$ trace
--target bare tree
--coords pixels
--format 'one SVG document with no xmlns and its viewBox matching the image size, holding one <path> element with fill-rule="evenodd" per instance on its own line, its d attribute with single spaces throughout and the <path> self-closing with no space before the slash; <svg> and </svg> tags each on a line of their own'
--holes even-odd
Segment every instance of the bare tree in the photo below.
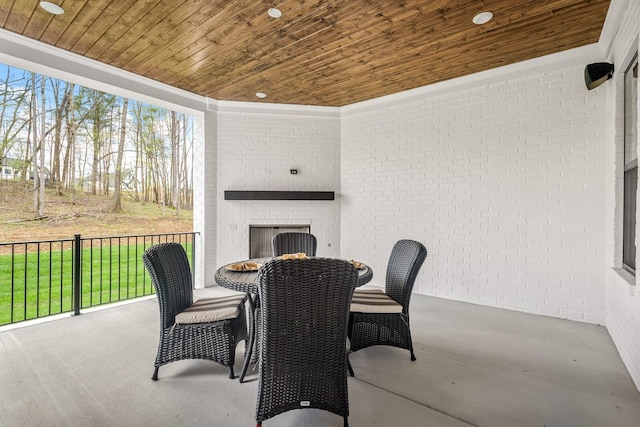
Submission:
<svg viewBox="0 0 640 427">
<path fill-rule="evenodd" d="M 170 114 L 170 124 L 169 122 L 171 157 L 170 169 L 171 179 L 171 189 L 172 191 L 170 204 L 179 212 L 180 202 L 179 204 L 180 195 L 179 186 L 180 164 L 180 148 L 179 150 L 180 142 L 179 121 L 175 111 L 171 111 Z"/>
<path fill-rule="evenodd" d="M 43 75 L 40 80 L 41 84 L 40 88 L 41 98 L 40 136 L 39 145 L 39 161 L 37 167 L 37 178 L 39 206 L 38 215 L 40 217 L 44 216 L 44 202 L 46 178 L 45 173 L 45 140 L 46 118 L 46 111 L 45 80 Z"/>
<path fill-rule="evenodd" d="M 100 168 L 101 160 L 104 160 L 103 153 L 105 147 L 108 134 L 107 130 L 110 125 L 109 115 L 116 100 L 115 95 L 111 95 L 100 91 L 83 87 L 80 91 L 80 103 L 77 105 L 80 112 L 80 122 L 86 130 L 86 133 L 91 143 L 91 194 L 98 194 L 98 184 L 102 182 L 100 178 L 102 173 L 108 173 Z"/>
<path fill-rule="evenodd" d="M 185 173 L 185 180 L 189 183 L 185 186 L 188 188 L 188 204 L 189 208 L 193 209 L 194 203 L 193 205 L 194 174 L 193 176 L 194 170 L 193 166 L 195 158 L 194 149 L 194 136 L 193 121 L 191 118 L 190 123 L 190 142 L 189 146 L 190 156 L 190 170 Z M 185 155 L 185 161 L 188 159 Z M 186 137 L 185 139 L 185 145 L 186 143 Z"/>
<path fill-rule="evenodd" d="M 75 101 L 74 92 L 75 84 L 69 83 L 65 97 L 64 105 L 67 107 L 64 110 L 66 126 L 66 148 L 64 157 L 64 161 L 62 169 L 61 181 L 69 188 L 73 189 L 75 178 L 75 151 L 76 131 L 77 123 L 75 119 Z"/>
<path fill-rule="evenodd" d="M 193 163 L 193 153 L 192 149 L 193 145 L 193 130 L 192 125 L 193 123 L 186 114 L 181 114 L 182 138 L 181 174 L 179 180 L 180 178 L 181 197 L 179 201 L 179 207 L 176 205 L 177 215 L 180 215 L 180 209 L 183 205 L 188 208 L 192 207 L 191 195 L 192 185 L 192 176 L 190 173 L 190 167 Z"/>
<path fill-rule="evenodd" d="M 0 120 L 1 125 L 0 156 L 0 165 L 7 156 L 16 141 L 19 134 L 27 125 L 30 122 L 20 117 L 23 106 L 28 101 L 27 94 L 28 92 L 26 86 L 16 88 L 16 83 L 20 82 L 11 78 L 11 68 L 7 67 L 6 77 L 2 83 L 1 91 Z"/>
<path fill-rule="evenodd" d="M 102 194 L 106 196 L 110 195 L 110 189 L 111 177 L 110 173 L 113 154 L 112 147 L 113 147 L 118 105 L 115 101 L 110 103 L 109 116 L 106 127 L 105 144 L 103 144 L 103 150 L 101 160 L 103 165 L 101 169 L 102 171 Z M 117 141 L 115 141 L 115 142 L 117 146 Z M 117 147 L 115 151 L 117 152 Z"/>
<path fill-rule="evenodd" d="M 183 113 L 182 118 L 182 150 L 181 173 L 182 183 L 181 188 L 184 190 L 180 194 L 176 208 L 176 215 L 179 216 L 183 205 L 183 200 L 188 206 L 188 201 L 186 198 L 188 197 L 189 187 L 187 165 L 187 140 L 188 136 L 187 127 L 187 117 Z"/>
<path fill-rule="evenodd" d="M 93 103 L 91 112 L 89 116 L 91 119 L 92 131 L 91 133 L 93 145 L 93 155 L 91 179 L 91 194 L 96 195 L 97 193 L 98 171 L 101 148 L 103 143 L 102 136 L 102 126 L 103 120 L 98 91 L 92 91 L 93 97 L 92 101 Z"/>
<path fill-rule="evenodd" d="M 144 201 L 150 201 L 165 205 L 164 195 L 166 186 L 163 187 L 163 180 L 165 175 L 164 153 L 164 142 L 159 131 L 160 124 L 159 115 L 159 109 L 151 106 L 144 106 L 141 113 L 141 150 L 143 154 L 142 192 Z"/>
<path fill-rule="evenodd" d="M 142 107 L 139 102 L 135 102 L 133 110 L 134 111 L 133 116 L 135 123 L 134 145 L 135 153 L 135 158 L 134 167 L 136 176 L 134 183 L 134 196 L 136 201 L 140 201 L 140 192 L 141 190 L 139 184 L 138 175 L 142 180 L 144 177 L 144 170 L 141 149 L 141 138 L 142 130 L 141 111 Z"/>
<path fill-rule="evenodd" d="M 31 83 L 27 83 L 27 88 L 30 92 L 28 111 L 26 144 L 24 146 L 24 152 L 22 158 L 20 172 L 20 177 L 23 181 L 28 182 L 30 175 L 30 167 L 32 163 L 32 159 L 31 154 L 32 146 L 35 147 L 35 142 L 33 142 L 33 121 L 34 123 L 33 105 L 35 101 L 35 95 L 32 93 L 33 89 L 28 85 Z M 32 73 L 29 73 L 29 77 L 25 76 L 25 80 L 32 83 Z"/>
<path fill-rule="evenodd" d="M 128 107 L 128 99 L 124 98 L 122 107 L 119 138 L 118 143 L 117 156 L 115 168 L 114 199 L 114 205 L 113 212 L 122 212 L 121 194 L 122 182 L 122 166 L 126 136 L 127 113 Z"/>
<path fill-rule="evenodd" d="M 69 117 L 68 111 L 72 103 L 72 92 L 75 85 L 56 79 L 50 78 L 54 104 L 53 143 L 53 152 L 51 158 L 51 163 L 50 182 L 56 185 L 57 194 L 62 195 L 63 186 L 64 184 L 62 168 L 63 164 L 61 159 L 63 148 L 63 123 L 65 119 Z M 67 137 L 67 154 L 71 151 L 69 146 L 68 134 Z M 65 154 L 65 166 L 68 165 L 68 159 Z"/>
<path fill-rule="evenodd" d="M 37 120 L 38 116 L 36 74 L 31 72 L 31 80 L 32 84 L 31 93 L 31 119 L 33 123 L 32 129 L 33 133 L 33 143 L 31 176 L 33 177 L 34 206 L 34 210 L 36 217 L 40 217 L 44 216 L 44 148 L 43 139 L 45 122 L 44 111 L 45 100 L 44 89 L 44 82 L 41 81 L 41 91 L 42 111 L 39 134 Z M 40 152 L 40 157 L 37 156 Z"/>
</svg>

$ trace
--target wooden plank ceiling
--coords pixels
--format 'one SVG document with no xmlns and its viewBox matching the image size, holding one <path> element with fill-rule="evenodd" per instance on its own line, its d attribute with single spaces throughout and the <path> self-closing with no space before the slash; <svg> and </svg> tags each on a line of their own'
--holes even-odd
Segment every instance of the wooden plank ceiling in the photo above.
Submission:
<svg viewBox="0 0 640 427">
<path fill-rule="evenodd" d="M 240 0 L 50 0 L 64 7 L 65 14 L 53 16 L 38 6 L 39 0 L 0 0 L 0 21 L 2 28 L 125 70 L 198 94 L 219 100 L 250 101 L 330 106 L 342 106 L 597 42 L 608 10 L 610 0 L 414 0 L 394 1 L 372 0 L 291 0 L 278 1 Z M 482 26 L 471 23 L 473 16 L 482 11 L 492 11 L 494 19 Z M 266 15 L 269 7 L 278 7 L 282 12 L 282 18 L 274 19 Z M 257 91 L 269 95 L 262 101 L 255 97 Z"/>
</svg>

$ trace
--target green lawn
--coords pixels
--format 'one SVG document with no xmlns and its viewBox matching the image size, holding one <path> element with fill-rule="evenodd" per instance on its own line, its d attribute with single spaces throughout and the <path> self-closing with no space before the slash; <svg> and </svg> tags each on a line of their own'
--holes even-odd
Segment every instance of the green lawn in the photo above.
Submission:
<svg viewBox="0 0 640 427">
<path fill-rule="evenodd" d="M 73 266 L 71 242 L 63 244 L 58 243 L 59 250 L 45 250 L 41 247 L 39 252 L 31 247 L 13 255 L 0 255 L 0 325 L 3 325 L 50 315 L 73 311 Z M 81 292 L 82 296 L 81 307 L 85 308 L 152 294 L 153 286 L 142 262 L 142 254 L 150 244 L 98 246 L 93 248 L 85 247 L 81 252 Z M 191 258 L 191 243 L 186 245 L 187 252 Z"/>
</svg>

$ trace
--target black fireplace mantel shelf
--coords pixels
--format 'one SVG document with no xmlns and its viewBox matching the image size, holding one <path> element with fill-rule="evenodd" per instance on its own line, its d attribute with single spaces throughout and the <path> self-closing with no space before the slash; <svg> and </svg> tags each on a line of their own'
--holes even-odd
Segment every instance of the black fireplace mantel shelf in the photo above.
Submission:
<svg viewBox="0 0 640 427">
<path fill-rule="evenodd" d="M 234 191 L 226 190 L 224 194 L 225 200 L 335 200 L 335 192 L 331 191 Z"/>
</svg>

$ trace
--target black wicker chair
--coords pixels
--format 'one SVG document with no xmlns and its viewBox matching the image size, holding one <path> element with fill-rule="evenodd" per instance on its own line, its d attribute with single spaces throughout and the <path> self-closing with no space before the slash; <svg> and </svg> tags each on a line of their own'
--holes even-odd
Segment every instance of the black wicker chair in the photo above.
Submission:
<svg viewBox="0 0 640 427">
<path fill-rule="evenodd" d="M 309 256 L 316 256 L 317 242 L 316 238 L 313 234 L 296 232 L 287 232 L 274 235 L 272 239 L 272 251 L 274 257 L 291 253 L 304 253 Z"/>
<path fill-rule="evenodd" d="M 358 279 L 358 272 L 348 261 L 326 258 L 278 260 L 269 261 L 261 268 L 258 277 L 262 327 L 259 369 L 259 382 L 256 417 L 258 427 L 265 420 L 292 409 L 313 408 L 326 410 L 344 417 L 344 425 L 348 427 L 347 353 L 346 342 L 350 301 Z"/>
<path fill-rule="evenodd" d="M 427 255 L 427 250 L 421 243 L 411 240 L 399 240 L 393 247 L 388 263 L 386 276 L 385 291 L 377 289 L 369 290 L 356 290 L 351 304 L 348 335 L 351 345 L 351 351 L 356 351 L 374 345 L 388 345 L 410 350 L 412 361 L 416 360 L 413 350 L 409 319 L 409 304 L 414 283 L 417 275 Z M 353 376 L 353 371 L 349 363 L 349 373 Z"/>
<path fill-rule="evenodd" d="M 160 340 L 152 379 L 157 381 L 159 367 L 170 362 L 187 359 L 205 359 L 217 362 L 229 368 L 229 378 L 235 378 L 233 369 L 237 342 L 247 338 L 246 318 L 244 304 L 246 297 L 241 294 L 215 298 L 206 298 L 193 302 L 192 277 L 188 259 L 184 249 L 179 243 L 161 243 L 147 249 L 142 257 L 156 291 L 160 310 Z"/>
</svg>

